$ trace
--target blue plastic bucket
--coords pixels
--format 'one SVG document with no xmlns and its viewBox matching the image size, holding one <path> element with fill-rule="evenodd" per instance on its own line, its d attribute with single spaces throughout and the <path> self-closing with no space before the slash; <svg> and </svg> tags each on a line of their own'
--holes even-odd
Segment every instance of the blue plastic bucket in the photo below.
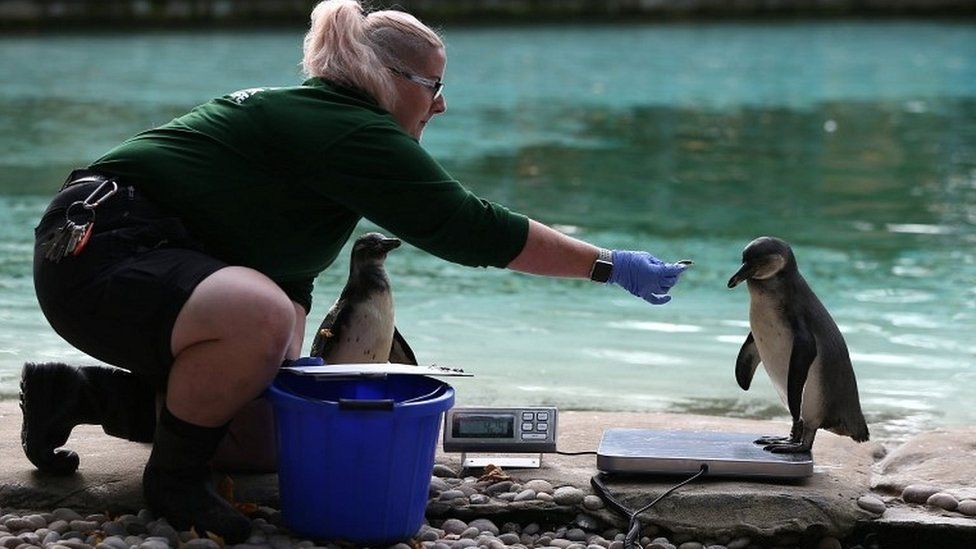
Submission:
<svg viewBox="0 0 976 549">
<path fill-rule="evenodd" d="M 423 523 L 440 424 L 441 414 L 454 404 L 454 389 L 446 383 L 430 377 L 415 375 L 390 375 L 378 378 L 332 379 L 282 372 L 268 390 L 275 412 L 277 433 L 279 491 L 282 519 L 294 532 L 316 539 L 342 540 L 360 544 L 392 543 L 414 536 Z"/>
</svg>

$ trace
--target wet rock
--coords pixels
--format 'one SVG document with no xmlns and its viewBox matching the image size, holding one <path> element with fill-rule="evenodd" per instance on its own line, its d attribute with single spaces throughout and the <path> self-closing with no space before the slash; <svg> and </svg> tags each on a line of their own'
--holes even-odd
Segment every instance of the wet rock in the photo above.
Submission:
<svg viewBox="0 0 976 549">
<path fill-rule="evenodd" d="M 578 488 L 571 486 L 566 486 L 557 488 L 553 494 L 554 501 L 558 504 L 563 505 L 575 505 L 580 503 L 584 498 L 585 494 Z"/>
<path fill-rule="evenodd" d="M 534 489 L 525 489 L 517 494 L 513 500 L 514 501 L 525 501 L 532 500 L 536 499 L 537 493 Z"/>
<path fill-rule="evenodd" d="M 523 528 L 522 531 L 523 534 L 533 535 L 539 533 L 541 529 L 539 524 L 535 523 L 530 523 Z"/>
<path fill-rule="evenodd" d="M 585 541 L 587 537 L 586 532 L 579 528 L 574 528 L 567 531 L 565 535 L 565 539 L 572 541 Z"/>
<path fill-rule="evenodd" d="M 593 494 L 584 496 L 582 503 L 585 508 L 591 510 L 597 510 L 603 508 L 604 504 L 602 500 L 599 496 L 591 495 Z"/>
<path fill-rule="evenodd" d="M 449 534 L 460 534 L 469 527 L 465 522 L 457 519 L 451 518 L 446 520 L 445 520 L 441 527 L 442 530 Z"/>
<path fill-rule="evenodd" d="M 498 527 L 489 519 L 475 519 L 470 522 L 468 526 L 477 528 L 481 532 L 489 532 L 493 535 L 498 535 L 500 531 Z"/>
<path fill-rule="evenodd" d="M 969 499 L 961 501 L 959 504 L 957 511 L 965 515 L 970 516 L 976 516 L 976 500 Z"/>
<path fill-rule="evenodd" d="M 523 487 L 525 489 L 530 489 L 534 490 L 538 493 L 553 493 L 553 488 L 552 484 L 548 481 L 540 479 L 528 481 Z"/>
<path fill-rule="evenodd" d="M 437 477 L 452 478 L 456 478 L 457 474 L 454 470 L 447 466 L 442 464 L 435 464 L 433 468 L 432 474 Z"/>
<path fill-rule="evenodd" d="M 517 544 L 521 542 L 520 536 L 518 534 L 511 532 L 505 533 L 498 536 L 498 540 L 507 545 L 512 545 Z"/>
<path fill-rule="evenodd" d="M 474 539 L 478 537 L 481 531 L 478 528 L 469 526 L 468 528 L 463 531 L 459 536 L 463 539 Z"/>
<path fill-rule="evenodd" d="M 868 495 L 866 495 L 859 498 L 857 501 L 858 506 L 872 513 L 880 515 L 884 513 L 886 509 L 886 504 L 878 498 Z"/>
<path fill-rule="evenodd" d="M 931 495 L 926 501 L 926 505 L 937 507 L 949 511 L 953 511 L 957 509 L 958 505 L 958 500 L 953 496 L 947 493 L 941 492 Z"/>
<path fill-rule="evenodd" d="M 907 503 L 925 504 L 929 497 L 939 492 L 942 490 L 938 487 L 930 485 L 918 484 L 913 484 L 906 487 L 902 493 L 902 499 Z"/>
</svg>

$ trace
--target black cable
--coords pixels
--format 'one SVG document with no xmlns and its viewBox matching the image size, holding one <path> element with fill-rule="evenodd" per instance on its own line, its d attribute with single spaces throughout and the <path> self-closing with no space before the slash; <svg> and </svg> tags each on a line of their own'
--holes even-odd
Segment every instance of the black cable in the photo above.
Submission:
<svg viewBox="0 0 976 549">
<path fill-rule="evenodd" d="M 625 537 L 624 543 L 625 549 L 633 549 L 640 546 L 636 542 L 640 534 L 641 526 L 638 515 L 650 509 L 664 498 L 679 488 L 699 478 L 708 472 L 708 464 L 702 464 L 699 471 L 687 479 L 672 487 L 656 498 L 650 503 L 635 511 L 631 511 L 611 494 L 603 481 L 606 476 L 602 473 L 591 477 L 591 484 L 600 497 L 604 500 L 606 504 L 619 514 L 626 516 L 629 520 L 628 532 Z"/>
<path fill-rule="evenodd" d="M 554 453 L 561 455 L 570 456 L 593 455 L 597 455 L 597 452 L 590 451 L 576 452 L 567 452 L 557 451 Z"/>
</svg>

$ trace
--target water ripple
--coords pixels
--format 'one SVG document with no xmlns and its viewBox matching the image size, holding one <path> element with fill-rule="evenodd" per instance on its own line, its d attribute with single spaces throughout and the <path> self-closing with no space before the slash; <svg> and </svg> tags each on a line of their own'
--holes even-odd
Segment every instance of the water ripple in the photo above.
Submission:
<svg viewBox="0 0 976 549">
<path fill-rule="evenodd" d="M 644 321 L 619 321 L 607 323 L 609 327 L 626 329 L 672 333 L 693 333 L 702 331 L 702 328 L 698 326 L 660 322 Z"/>
</svg>

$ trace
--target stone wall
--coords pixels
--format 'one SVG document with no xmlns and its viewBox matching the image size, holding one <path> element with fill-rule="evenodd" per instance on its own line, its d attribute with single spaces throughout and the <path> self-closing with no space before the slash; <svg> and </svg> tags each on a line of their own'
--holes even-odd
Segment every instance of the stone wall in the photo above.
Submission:
<svg viewBox="0 0 976 549">
<path fill-rule="evenodd" d="M 398 0 L 371 0 L 374 6 L 399 6 L 431 22 L 522 22 L 657 19 L 705 17 L 779 16 L 908 15 L 915 16 L 976 15 L 976 1 L 972 0 Z M 55 29 L 73 26 L 115 27 L 272 25 L 279 24 L 304 24 L 314 0 L 0 0 L 0 27 L 9 30 L 47 28 Z"/>
</svg>

